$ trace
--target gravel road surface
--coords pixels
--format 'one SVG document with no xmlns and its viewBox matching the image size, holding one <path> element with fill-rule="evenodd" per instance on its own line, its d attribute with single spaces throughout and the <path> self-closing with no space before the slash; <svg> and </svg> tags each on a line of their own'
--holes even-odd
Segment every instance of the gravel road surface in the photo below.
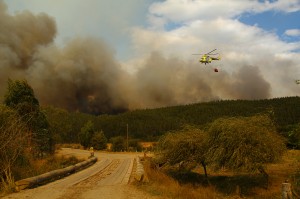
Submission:
<svg viewBox="0 0 300 199">
<path fill-rule="evenodd" d="M 39 187 L 31 189 L 23 190 L 18 193 L 14 193 L 6 196 L 4 199 L 97 199 L 144 199 L 148 199 L 158 198 L 138 190 L 132 185 L 128 184 L 132 171 L 134 160 L 134 158 L 138 155 L 134 153 L 107 153 L 95 152 L 95 156 L 98 157 L 98 161 L 93 165 L 88 168 L 64 178 Z M 89 151 L 84 150 L 63 148 L 59 153 L 63 155 L 73 155 L 77 157 L 86 159 L 89 155 Z"/>
</svg>

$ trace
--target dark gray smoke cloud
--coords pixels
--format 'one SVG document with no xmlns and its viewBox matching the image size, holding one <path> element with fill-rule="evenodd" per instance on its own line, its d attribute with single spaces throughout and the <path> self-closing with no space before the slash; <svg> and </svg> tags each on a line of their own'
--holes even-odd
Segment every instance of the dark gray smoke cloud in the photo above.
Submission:
<svg viewBox="0 0 300 199">
<path fill-rule="evenodd" d="M 64 107 L 70 110 L 77 110 L 92 113 L 107 113 L 123 111 L 127 109 L 128 105 L 122 95 L 123 87 L 127 87 L 126 82 L 126 73 L 122 70 L 120 66 L 114 59 L 113 54 L 105 44 L 99 40 L 91 38 L 77 38 L 72 41 L 62 49 L 52 46 L 43 47 L 35 54 L 33 63 L 29 71 L 30 81 L 35 85 L 35 89 L 43 103 Z"/>
<path fill-rule="evenodd" d="M 141 100 L 140 101 L 139 107 L 156 107 L 183 104 L 199 102 L 200 101 L 208 101 L 220 99 L 262 99 L 270 97 L 271 86 L 262 76 L 258 67 L 248 66 L 237 67 L 237 72 L 230 74 L 220 68 L 218 73 L 215 73 L 211 65 L 205 66 L 198 63 L 182 61 L 176 58 L 165 58 L 160 54 L 156 52 L 151 55 L 147 60 L 145 65 L 139 70 L 134 78 L 135 78 L 138 96 L 134 98 Z M 129 100 L 132 102 L 135 100 Z"/>
<path fill-rule="evenodd" d="M 13 16 L 8 15 L 6 5 L 0 0 L 0 63 L 1 71 L 0 76 L 1 92 L 0 94 L 3 94 L 3 89 L 8 77 L 12 77 L 17 78 L 22 77 L 26 74 L 27 70 L 32 62 L 32 58 L 37 49 L 41 45 L 46 45 L 52 42 L 54 37 L 56 33 L 56 25 L 53 19 L 46 15 L 42 14 L 36 16 L 28 12 L 23 12 Z"/>
<path fill-rule="evenodd" d="M 201 101 L 207 101 L 215 98 L 212 88 L 206 83 L 204 78 L 206 71 L 200 70 L 200 67 L 175 58 L 171 58 L 167 59 L 165 58 L 157 52 L 155 52 L 147 59 L 145 65 L 137 73 L 134 78 L 136 83 L 137 91 L 140 104 L 138 105 L 141 107 L 154 107 L 191 103 Z"/>
<path fill-rule="evenodd" d="M 258 67 L 248 66 L 243 66 L 238 72 L 233 75 L 233 79 L 235 79 L 235 81 L 232 86 L 232 92 L 234 97 L 240 99 L 257 99 L 268 98 L 270 95 L 271 87 L 270 85 L 261 75 Z"/>
<path fill-rule="evenodd" d="M 26 12 L 11 16 L 7 13 L 4 3 L 0 0 L 0 67 L 1 71 L 0 78 L 0 93 L 2 97 L 6 89 L 6 82 L 8 78 L 17 79 L 26 79 L 32 86 L 41 104 L 48 104 L 68 109 L 98 114 L 105 113 L 114 113 L 130 109 L 159 107 L 220 99 L 251 99 L 268 98 L 270 94 L 270 86 L 261 75 L 258 67 L 243 66 L 233 74 L 222 71 L 215 74 L 210 66 L 204 67 L 197 63 L 193 63 L 174 58 L 167 58 L 156 52 L 150 55 L 143 66 L 139 66 L 140 70 L 133 75 L 123 70 L 114 57 L 114 52 L 103 41 L 93 38 L 75 38 L 62 48 L 56 46 L 53 42 L 56 32 L 56 26 L 54 20 L 45 14 L 36 15 Z"/>
<path fill-rule="evenodd" d="M 1 32 L 0 36 L 1 52 L 1 65 L 7 65 L 12 68 L 21 69 L 27 69 L 31 63 L 32 57 L 34 53 L 39 45 L 45 45 L 51 43 L 56 33 L 56 26 L 54 20 L 45 14 L 41 14 L 36 16 L 27 11 L 21 13 L 14 16 L 11 16 L 6 13 L 6 7 L 1 0 L 0 5 L 0 22 Z"/>
</svg>

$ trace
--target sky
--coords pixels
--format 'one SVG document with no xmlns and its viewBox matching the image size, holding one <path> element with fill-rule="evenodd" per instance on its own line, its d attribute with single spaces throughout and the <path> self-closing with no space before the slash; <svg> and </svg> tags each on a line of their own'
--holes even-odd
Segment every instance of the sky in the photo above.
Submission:
<svg viewBox="0 0 300 199">
<path fill-rule="evenodd" d="M 13 14 L 27 10 L 35 14 L 45 13 L 54 18 L 57 25 L 57 30 L 56 41 L 58 45 L 63 45 L 74 37 L 83 36 L 88 36 L 101 38 L 111 45 L 115 50 L 118 58 L 123 59 L 129 58 L 128 48 L 130 45 L 130 28 L 137 26 L 143 26 L 146 21 L 147 15 L 145 14 L 152 0 L 130 0 L 125 3 L 121 0 L 112 1 L 106 0 L 90 0 L 86 1 L 80 0 L 41 0 L 43 1 L 35 0 L 4 0 L 8 7 L 9 12 Z"/>
<path fill-rule="evenodd" d="M 73 38 L 77 36 L 90 36 L 102 38 L 113 47 L 119 60 L 129 60 L 134 53 L 129 53 L 136 39 L 132 34 L 136 32 L 140 29 L 148 32 L 157 33 L 162 32 L 167 37 L 171 37 L 182 29 L 186 29 L 185 36 L 193 36 L 192 29 L 188 30 L 194 23 L 221 20 L 230 20 L 219 26 L 244 25 L 248 28 L 258 28 L 259 31 L 275 36 L 277 40 L 287 43 L 300 42 L 300 0 L 280 0 L 276 1 L 272 0 L 268 1 L 261 0 L 257 1 L 253 0 L 247 0 L 243 1 L 233 0 L 226 1 L 218 0 L 169 0 L 165 1 L 157 0 L 129 0 L 125 3 L 121 0 L 107 1 L 109 0 L 64 0 L 60 1 L 56 0 L 5 0 L 9 11 L 12 14 L 26 10 L 36 14 L 41 13 L 45 13 L 54 18 L 56 22 L 58 31 L 56 38 L 56 42 L 61 45 Z M 197 50 L 204 52 L 211 49 L 202 48 L 199 46 Z M 299 44 L 292 49 L 299 52 Z M 210 34 L 212 30 L 208 29 L 202 32 Z M 211 34 L 214 35 L 219 37 L 220 33 L 216 32 Z M 218 40 L 212 46 L 218 47 Z"/>
<path fill-rule="evenodd" d="M 104 43 L 113 57 L 114 62 L 130 76 L 130 81 L 142 81 L 139 89 L 135 88 L 139 82 L 135 82 L 133 86 L 129 86 L 135 97 L 139 91 L 149 87 L 158 88 L 154 91 L 160 93 L 160 97 L 154 97 L 151 103 L 144 98 L 149 98 L 149 93 L 144 93 L 143 103 L 131 103 L 132 99 L 126 99 L 130 107 L 153 107 L 219 99 L 256 99 L 300 95 L 300 88 L 294 81 L 300 78 L 300 0 L 172 0 L 84 0 L 0 0 L 6 5 L 7 14 L 13 17 L 28 11 L 38 17 L 42 12 L 55 22 L 56 31 L 50 44 L 60 49 L 66 49 L 76 38 L 93 38 Z M 222 56 L 220 61 L 213 62 L 210 66 L 205 66 L 198 62 L 199 57 L 191 55 L 195 53 L 205 53 L 215 49 Z M 171 79 L 174 85 L 188 85 L 182 90 L 169 87 L 160 92 L 161 87 L 166 87 L 167 79 Z M 174 101 L 165 102 L 161 92 L 165 94 L 169 92 Z M 191 83 L 185 84 L 189 79 L 193 83 L 193 79 L 197 79 L 197 83 L 202 82 L 201 90 Z M 219 74 L 213 74 L 213 68 L 219 68 Z M 183 79 L 179 74 L 184 74 L 187 79 Z M 159 86 L 152 82 L 162 82 Z M 163 61 L 158 63 L 153 58 Z M 194 74 L 193 78 L 189 77 L 190 73 Z M 175 74 L 179 77 L 169 77 Z M 188 94 L 185 90 L 191 88 Z M 161 67 L 152 65 L 157 63 Z M 148 85 L 144 82 L 149 79 Z M 200 97 L 194 97 L 200 93 Z M 159 102 L 154 102 L 156 98 Z M 207 90 L 203 91 L 204 86 Z"/>
</svg>

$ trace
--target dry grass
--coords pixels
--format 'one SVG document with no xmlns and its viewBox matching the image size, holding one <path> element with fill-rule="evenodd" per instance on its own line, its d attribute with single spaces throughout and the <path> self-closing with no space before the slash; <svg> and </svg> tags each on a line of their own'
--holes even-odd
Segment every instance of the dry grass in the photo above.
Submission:
<svg viewBox="0 0 300 199">
<path fill-rule="evenodd" d="M 269 182 L 267 187 L 266 179 L 259 174 L 254 174 L 250 175 L 245 173 L 235 173 L 227 171 L 221 171 L 217 172 L 209 171 L 211 181 L 216 186 L 218 191 L 228 194 L 232 193 L 235 187 L 239 185 L 241 194 L 245 198 L 253 198 L 257 199 L 274 198 L 281 198 L 281 186 L 283 182 L 287 179 L 291 182 L 294 188 L 296 188 L 296 180 L 294 176 L 297 172 L 297 169 L 300 169 L 300 150 L 288 150 L 284 155 L 281 161 L 275 164 L 271 164 L 267 165 L 266 171 L 269 176 Z M 226 184 L 228 185 L 223 187 L 228 192 L 224 192 L 219 184 Z M 202 169 L 197 172 L 201 173 Z"/>
<path fill-rule="evenodd" d="M 15 191 L 15 186 L 14 182 L 23 179 L 30 177 L 36 176 L 53 170 L 64 168 L 68 166 L 73 165 L 79 162 L 84 161 L 73 156 L 70 157 L 58 156 L 53 155 L 46 158 L 40 159 L 35 159 L 30 155 L 25 153 L 17 159 L 16 163 L 12 168 L 11 173 L 6 176 L 11 176 L 11 179 L 5 179 L 0 180 L 0 197 L 2 196 L 1 195 L 10 193 L 14 191 Z"/>
<path fill-rule="evenodd" d="M 138 184 L 137 186 L 145 191 L 153 195 L 160 196 L 163 198 L 182 199 L 216 199 L 221 197 L 216 193 L 214 186 L 200 187 L 194 187 L 193 185 L 189 184 L 184 185 L 180 185 L 179 182 L 160 171 L 151 167 L 149 161 L 144 164 L 146 175 L 149 180 L 148 184 Z"/>
<path fill-rule="evenodd" d="M 299 194 L 300 174 L 300 151 L 293 150 L 289 150 L 283 157 L 282 161 L 278 163 L 268 165 L 266 170 L 269 175 L 269 179 L 268 188 L 266 179 L 260 174 L 235 173 L 224 170 L 216 172 L 208 170 L 209 176 L 209 187 L 203 184 L 204 180 L 202 168 L 198 168 L 194 172 L 188 173 L 171 172 L 167 175 L 161 171 L 150 167 L 150 163 L 145 163 L 145 170 L 150 182 L 146 184 L 139 185 L 137 186 L 153 195 L 161 196 L 164 198 L 192 199 L 197 198 L 202 199 L 229 198 L 269 199 L 269 198 L 276 199 L 281 199 L 281 184 L 287 179 L 289 179 L 293 186 L 295 191 Z"/>
<path fill-rule="evenodd" d="M 289 150 L 284 156 L 282 161 L 280 163 L 276 164 L 272 164 L 268 165 L 267 170 L 267 171 L 270 176 L 270 186 L 267 194 L 265 195 L 279 193 L 281 188 L 281 184 L 287 179 L 291 182 L 294 188 L 294 192 L 298 187 L 299 190 L 299 185 L 296 185 L 297 181 L 295 177 L 296 173 L 300 172 L 300 150 Z M 265 194 L 260 193 L 263 195 Z M 300 180 L 299 178 L 298 181 Z"/>
<path fill-rule="evenodd" d="M 68 166 L 73 165 L 83 160 L 77 158 L 73 156 L 69 157 L 59 156 L 54 156 L 54 155 L 46 158 L 40 159 L 34 159 L 30 158 L 26 159 L 26 161 L 18 165 L 15 165 L 13 169 L 13 173 L 15 181 L 16 180 L 18 180 L 38 175 L 54 170 L 64 168 Z"/>
</svg>

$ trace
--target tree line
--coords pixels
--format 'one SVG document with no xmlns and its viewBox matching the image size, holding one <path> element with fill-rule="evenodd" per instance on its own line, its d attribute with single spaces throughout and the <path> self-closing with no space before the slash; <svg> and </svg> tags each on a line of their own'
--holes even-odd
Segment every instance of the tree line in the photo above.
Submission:
<svg viewBox="0 0 300 199">
<path fill-rule="evenodd" d="M 125 138 L 128 124 L 129 128 L 129 137 L 133 139 L 138 139 L 146 141 L 156 141 L 168 131 L 179 130 L 185 125 L 195 125 L 201 127 L 205 127 L 205 125 L 212 122 L 217 119 L 226 117 L 251 116 L 261 113 L 269 113 L 274 121 L 277 132 L 285 137 L 288 141 L 288 147 L 299 148 L 300 146 L 300 97 L 286 97 L 282 98 L 259 100 L 229 100 L 209 102 L 186 105 L 177 106 L 152 109 L 137 110 L 115 115 L 102 115 L 96 116 L 78 112 L 73 112 L 50 106 L 42 108 L 48 119 L 52 131 L 54 135 L 55 140 L 60 143 L 80 142 L 78 135 L 82 127 L 89 121 L 93 123 L 96 131 L 100 131 L 104 133 L 108 140 L 113 137 L 121 136 Z"/>
</svg>

